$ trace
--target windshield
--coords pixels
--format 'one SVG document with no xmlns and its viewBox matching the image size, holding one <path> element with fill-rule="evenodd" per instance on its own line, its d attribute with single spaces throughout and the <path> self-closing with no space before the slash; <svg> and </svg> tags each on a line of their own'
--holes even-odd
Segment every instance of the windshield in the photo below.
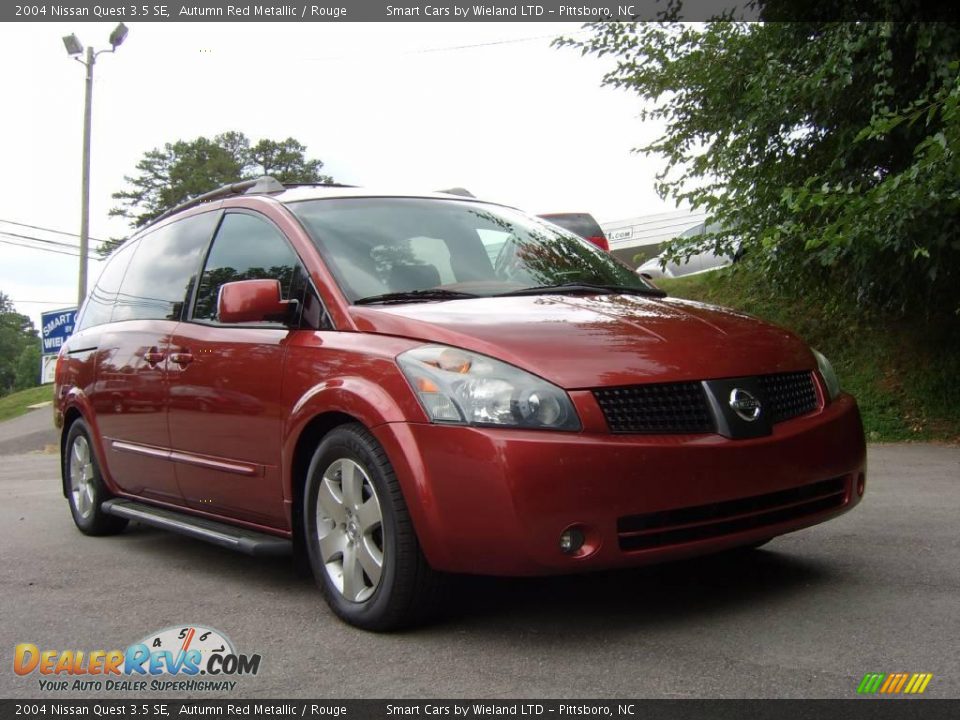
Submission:
<svg viewBox="0 0 960 720">
<path fill-rule="evenodd" d="M 501 295 L 539 288 L 596 286 L 598 291 L 659 292 L 626 266 L 574 234 L 514 210 L 500 206 L 467 201 L 412 198 L 345 198 L 300 201 L 287 204 L 307 229 L 350 302 L 378 300 L 419 301 Z"/>
</svg>

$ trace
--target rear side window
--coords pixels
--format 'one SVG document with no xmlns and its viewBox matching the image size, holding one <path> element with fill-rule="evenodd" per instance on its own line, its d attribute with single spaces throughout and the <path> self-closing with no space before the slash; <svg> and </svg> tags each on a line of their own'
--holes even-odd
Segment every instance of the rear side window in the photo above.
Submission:
<svg viewBox="0 0 960 720">
<path fill-rule="evenodd" d="M 105 323 L 110 322 L 114 304 L 124 276 L 135 250 L 138 240 L 124 245 L 110 256 L 96 284 L 90 294 L 84 307 L 82 316 L 77 325 L 77 331 Z"/>
<path fill-rule="evenodd" d="M 217 304 L 220 287 L 225 283 L 250 279 L 276 279 L 280 281 L 283 299 L 298 298 L 302 293 L 305 276 L 298 257 L 278 228 L 265 218 L 246 213 L 227 213 L 218 230 L 202 273 L 193 316 L 194 320 L 217 321 Z"/>
<path fill-rule="evenodd" d="M 179 320 L 185 300 L 191 294 L 204 250 L 213 232 L 218 214 L 211 212 L 190 217 L 171 223 L 148 234 L 142 238 L 124 277 L 112 317 L 113 321 L 140 319 L 156 319 Z"/>
</svg>

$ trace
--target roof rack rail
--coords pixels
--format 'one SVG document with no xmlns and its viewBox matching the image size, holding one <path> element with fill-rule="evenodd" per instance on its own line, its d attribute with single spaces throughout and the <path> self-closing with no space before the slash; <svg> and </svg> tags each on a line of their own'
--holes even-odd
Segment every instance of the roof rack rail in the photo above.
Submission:
<svg viewBox="0 0 960 720">
<path fill-rule="evenodd" d="M 148 227 L 178 212 L 209 201 L 240 194 L 250 194 L 282 192 L 286 187 L 273 177 L 265 175 L 255 179 L 229 184 L 190 199 L 166 211 L 148 223 Z"/>
<path fill-rule="evenodd" d="M 468 190 L 462 187 L 454 187 L 452 188 L 437 190 L 434 192 L 455 195 L 473 198 L 477 198 L 474 194 Z"/>
<path fill-rule="evenodd" d="M 358 186 L 350 184 L 346 184 L 334 182 L 288 182 L 283 184 L 285 188 L 306 187 L 324 187 L 347 188 L 357 188 Z"/>
</svg>

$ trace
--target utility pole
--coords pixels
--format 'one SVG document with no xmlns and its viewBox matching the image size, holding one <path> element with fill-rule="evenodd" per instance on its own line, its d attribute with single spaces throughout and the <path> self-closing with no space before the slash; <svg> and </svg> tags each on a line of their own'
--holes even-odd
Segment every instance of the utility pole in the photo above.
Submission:
<svg viewBox="0 0 960 720">
<path fill-rule="evenodd" d="M 88 272 L 89 235 L 90 156 L 91 152 L 92 96 L 94 68 L 97 56 L 105 52 L 113 53 L 123 42 L 129 30 L 121 21 L 113 31 L 108 39 L 112 47 L 108 50 L 95 51 L 93 47 L 86 47 L 86 60 L 80 58 L 84 53 L 84 47 L 75 34 L 63 37 L 64 46 L 71 57 L 85 66 L 85 89 L 83 135 L 81 197 L 80 257 L 78 279 L 78 308 L 82 306 L 87 294 Z"/>
<path fill-rule="evenodd" d="M 96 56 L 93 47 L 86 47 L 86 73 L 83 130 L 81 208 L 80 247 L 80 253 L 77 308 L 81 307 L 87 295 L 89 239 L 89 214 L 91 127 L 93 75 Z"/>
</svg>

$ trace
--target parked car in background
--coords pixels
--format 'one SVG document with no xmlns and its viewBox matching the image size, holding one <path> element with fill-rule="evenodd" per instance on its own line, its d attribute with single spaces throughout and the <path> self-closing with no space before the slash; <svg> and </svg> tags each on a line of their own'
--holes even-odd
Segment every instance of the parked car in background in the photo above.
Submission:
<svg viewBox="0 0 960 720">
<path fill-rule="evenodd" d="M 720 255 L 711 250 L 707 250 L 696 254 L 681 262 L 669 261 L 663 266 L 663 254 L 657 256 L 648 260 L 638 267 L 636 272 L 646 279 L 669 278 L 679 277 L 711 271 L 732 264 L 735 260 L 736 255 Z M 719 227 L 715 224 L 701 223 L 678 235 L 679 238 L 690 238 L 704 235 L 708 232 L 713 232 Z"/>
<path fill-rule="evenodd" d="M 302 552 L 331 610 L 348 623 L 378 631 L 421 621 L 439 601 L 446 573 L 530 576 L 630 567 L 764 543 L 776 536 L 828 520 L 856 506 L 864 493 L 867 456 L 856 400 L 842 391 L 828 360 L 787 331 L 721 308 L 669 298 L 610 255 L 555 225 L 503 205 L 436 193 L 386 193 L 328 185 L 285 187 L 270 177 L 215 190 L 163 215 L 112 253 L 79 314 L 75 331 L 61 349 L 56 369 L 55 420 L 61 431 L 61 487 L 78 530 L 87 535 L 114 535 L 134 520 L 261 557 Z M 139 553 L 141 563 L 172 560 L 143 546 L 163 539 L 151 534 L 114 550 Z M 79 542 L 64 548 L 82 565 L 103 557 Z"/>
<path fill-rule="evenodd" d="M 610 252 L 609 243 L 599 224 L 590 213 L 547 213 L 538 216 L 568 230 L 589 241 L 604 251 Z"/>
</svg>

